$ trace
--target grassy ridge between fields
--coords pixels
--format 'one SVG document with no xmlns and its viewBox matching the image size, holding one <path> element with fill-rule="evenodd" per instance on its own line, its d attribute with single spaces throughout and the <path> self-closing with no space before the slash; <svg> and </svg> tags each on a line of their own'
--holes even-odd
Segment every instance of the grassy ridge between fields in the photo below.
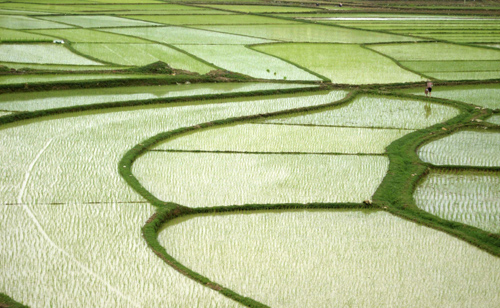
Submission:
<svg viewBox="0 0 500 308">
<path fill-rule="evenodd" d="M 446 136 L 462 129 L 485 127 L 477 122 L 490 116 L 493 112 L 488 109 L 477 109 L 470 105 L 464 103 L 442 99 L 418 97 L 420 100 L 456 107 L 462 112 L 452 119 L 409 134 L 395 141 L 386 149 L 390 162 L 388 173 L 374 195 L 373 201 L 359 204 L 351 203 L 319 204 L 253 204 L 247 205 L 204 208 L 190 208 L 174 203 L 160 200 L 144 188 L 131 172 L 131 167 L 134 161 L 158 143 L 193 131 L 247 122 L 253 120 L 315 110 L 327 109 L 333 106 L 348 104 L 360 93 L 367 94 L 383 95 L 387 97 L 416 99 L 414 95 L 388 93 L 372 90 L 355 90 L 338 102 L 311 107 L 305 107 L 264 114 L 252 115 L 209 122 L 161 133 L 142 142 L 127 152 L 119 163 L 119 172 L 129 185 L 156 207 L 157 211 L 146 223 L 143 228 L 143 235 L 150 248 L 163 260 L 181 273 L 198 282 L 217 291 L 234 300 L 249 307 L 267 307 L 266 305 L 240 295 L 193 271 L 176 261 L 159 243 L 157 237 L 163 226 L 173 219 L 182 216 L 195 214 L 261 210 L 318 209 L 345 209 L 378 208 L 408 220 L 442 231 L 466 241 L 496 256 L 500 256 L 500 236 L 461 223 L 445 220 L 418 209 L 413 198 L 413 192 L 419 180 L 428 173 L 430 166 L 419 159 L 416 152 L 419 146 Z"/>
<path fill-rule="evenodd" d="M 0 308 L 28 308 L 28 306 L 22 304 L 18 302 L 17 302 L 5 294 L 4 293 L 0 293 Z"/>
</svg>

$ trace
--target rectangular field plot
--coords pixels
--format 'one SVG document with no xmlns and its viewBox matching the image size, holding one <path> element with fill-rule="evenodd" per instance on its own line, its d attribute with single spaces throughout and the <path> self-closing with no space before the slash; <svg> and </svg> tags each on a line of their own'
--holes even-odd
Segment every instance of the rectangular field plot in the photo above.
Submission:
<svg viewBox="0 0 500 308">
<path fill-rule="evenodd" d="M 39 41 L 52 42 L 54 38 L 43 35 L 29 33 L 20 31 L 5 29 L 1 29 L 0 34 L 0 42 L 28 42 Z"/>
<path fill-rule="evenodd" d="M 196 28 L 249 36 L 273 40 L 291 42 L 325 42 L 348 43 L 370 43 L 381 42 L 404 41 L 415 41 L 419 39 L 381 33 L 369 32 L 358 30 L 354 30 L 332 26 L 308 24 L 298 24 L 296 25 L 243 25 L 221 26 L 197 26 Z"/>
<path fill-rule="evenodd" d="M 433 171 L 423 179 L 423 181 L 417 186 L 414 196 L 417 206 L 423 210 L 447 220 L 455 221 L 474 226 L 489 232 L 500 233 L 500 172 L 444 171 Z"/>
<path fill-rule="evenodd" d="M 315 87 L 314 85 L 287 84 L 257 83 L 214 83 L 212 84 L 174 85 L 158 86 L 134 87 L 121 87 L 90 89 L 39 92 L 4 94 L 0 95 L 0 110 L 27 111 L 31 111 L 74 106 L 124 101 L 154 99 L 172 97 L 180 97 L 210 94 L 237 93 L 243 93 L 252 91 Z"/>
<path fill-rule="evenodd" d="M 327 44 L 271 44 L 267 45 L 254 46 L 253 49 L 267 53 L 297 64 L 328 78 L 334 83 L 349 84 L 367 84 L 421 81 L 422 77 L 403 69 L 391 60 L 378 54 L 357 45 Z"/>
<path fill-rule="evenodd" d="M 442 43 L 420 43 L 418 44 L 398 44 L 372 45 L 368 47 L 394 58 L 399 61 L 432 61 L 436 60 L 445 61 L 468 60 L 500 60 L 500 50 L 498 51 L 490 49 Z"/>
<path fill-rule="evenodd" d="M 13 29 L 40 29 L 61 28 L 71 28 L 72 26 L 62 24 L 49 21 L 41 20 L 24 16 L 3 15 L 0 19 L 0 27 L 4 28 Z"/>
<path fill-rule="evenodd" d="M 241 73 L 256 78 L 288 80 L 321 80 L 320 78 L 278 58 L 270 56 L 240 45 L 175 45 L 178 47 L 202 59 L 219 67 L 235 72 Z"/>
<path fill-rule="evenodd" d="M 63 46 L 50 44 L 9 44 L 7 45 L 0 45 L 0 61 L 5 62 L 30 63 L 49 64 L 83 65 L 102 65 L 102 63 L 96 62 L 74 53 Z"/>
<path fill-rule="evenodd" d="M 124 28 L 106 29 L 106 31 L 121 34 L 133 36 L 164 43 L 173 44 L 227 44 L 256 44 L 270 42 L 269 40 L 237 35 L 187 28 L 171 26 L 169 27 L 154 27 L 132 28 Z"/>
<path fill-rule="evenodd" d="M 172 67 L 178 69 L 183 69 L 204 74 L 216 68 L 198 60 L 193 57 L 167 46 L 159 44 L 132 44 L 128 45 L 120 44 L 111 44 L 76 43 L 71 46 L 76 50 L 81 53 L 103 61 L 120 65 L 137 66 L 141 66 L 153 63 L 159 61 L 165 62 Z"/>
<path fill-rule="evenodd" d="M 443 307 L 452 302 L 460 306 L 467 306 L 472 302 L 483 307 L 493 307 L 499 303 L 498 286 L 500 279 L 500 259 L 449 235 L 399 218 L 384 212 L 354 211 L 268 211 L 260 212 L 230 213 L 193 216 L 172 220 L 159 235 L 159 242 L 173 258 L 190 269 L 238 293 L 252 298 L 270 307 L 389 307 Z"/>
<path fill-rule="evenodd" d="M 371 96 L 357 96 L 352 103 L 324 111 L 301 114 L 275 119 L 270 119 L 264 122 L 269 123 L 293 124 L 302 125 L 319 125 L 336 126 L 359 127 L 369 127 L 403 129 L 421 129 L 450 119 L 460 114 L 458 109 L 438 104 L 432 104 L 426 103 L 416 100 L 390 98 Z"/>
<path fill-rule="evenodd" d="M 236 152 L 297 153 L 339 154 L 383 154 L 390 143 L 408 133 L 407 131 L 362 128 L 314 127 L 279 125 L 251 124 L 238 125 L 199 131 L 180 137 L 164 143 L 153 149 L 158 150 L 208 151 Z"/>
<path fill-rule="evenodd" d="M 471 85 L 449 86 L 445 86 L 433 87 L 432 96 L 436 97 L 449 99 L 493 109 L 500 109 L 500 100 L 498 99 L 500 96 L 500 85 L 496 84 L 485 84 L 481 85 Z M 417 90 L 410 89 L 403 92 L 416 95 L 424 95 L 424 90 L 421 88 Z"/>
<path fill-rule="evenodd" d="M 114 27 L 121 27 L 144 26 L 152 26 L 157 25 L 156 23 L 134 20 L 112 16 L 104 16 L 53 16 L 43 17 L 42 19 L 86 28 Z"/>
<path fill-rule="evenodd" d="M 0 276 L 0 289 L 22 303 L 34 307 L 67 307 L 69 302 L 73 307 L 147 307 L 159 305 L 163 307 L 175 307 L 179 302 L 191 307 L 201 306 L 213 308 L 220 307 L 240 307 L 238 303 L 178 273 L 155 255 L 146 244 L 140 231 L 143 224 L 154 212 L 148 204 L 110 202 L 105 204 L 88 204 L 76 203 L 53 205 L 0 205 L 0 261 L 3 271 L 10 274 Z M 172 292 L 162 292 L 167 289 Z"/>
<path fill-rule="evenodd" d="M 418 155 L 423 161 L 438 165 L 480 166 L 500 167 L 500 156 L 497 154 L 500 153 L 500 133 L 496 132 L 478 131 L 461 131 L 426 144 L 418 149 Z"/>
<path fill-rule="evenodd" d="M 131 79 L 157 77 L 153 75 L 138 75 L 128 74 L 124 75 L 112 74 L 99 74 L 45 74 L 23 75 L 8 75 L 0 76 L 0 84 L 13 84 L 36 83 L 48 83 L 66 81 L 86 81 L 97 80 L 120 79 Z"/>
<path fill-rule="evenodd" d="M 63 39 L 68 40 L 74 43 L 86 42 L 91 43 L 146 43 L 146 41 L 136 38 L 124 35 L 120 35 L 111 33 L 94 30 L 84 29 L 60 29 L 54 30 L 48 29 L 50 30 L 32 30 L 29 32 L 46 35 Z"/>
<path fill-rule="evenodd" d="M 201 15 L 197 16 L 187 15 L 136 15 L 126 16 L 126 17 L 158 23 L 173 25 L 220 25 L 243 24 L 288 24 L 295 23 L 292 21 L 262 16 L 229 14 L 227 15 Z"/>
<path fill-rule="evenodd" d="M 198 153 L 148 152 L 135 161 L 132 169 L 134 174 L 145 188 L 161 200 L 178 203 L 190 207 L 199 207 L 256 204 L 327 202 L 361 202 L 371 197 L 387 172 L 388 158 L 379 156 L 313 155 L 226 154 Z"/>
</svg>

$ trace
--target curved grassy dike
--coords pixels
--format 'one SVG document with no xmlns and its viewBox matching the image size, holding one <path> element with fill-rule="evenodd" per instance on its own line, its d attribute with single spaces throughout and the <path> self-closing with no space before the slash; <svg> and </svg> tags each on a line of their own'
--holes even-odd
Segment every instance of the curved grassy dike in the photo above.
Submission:
<svg viewBox="0 0 500 308">
<path fill-rule="evenodd" d="M 429 98 L 421 98 L 422 100 L 454 105 L 463 111 L 460 115 L 448 121 L 411 133 L 392 143 L 386 150 L 390 160 L 388 173 L 373 196 L 373 204 L 395 215 L 444 232 L 463 240 L 495 256 L 500 256 L 500 238 L 499 234 L 493 234 L 471 226 L 456 222 L 445 220 L 424 211 L 417 207 L 413 198 L 413 193 L 419 181 L 429 172 L 431 165 L 420 160 L 417 154 L 417 149 L 424 144 L 464 129 L 484 127 L 473 120 L 487 118 L 493 113 L 489 109 L 476 109 L 468 104 L 441 99 Z M 396 95 L 400 97 L 415 97 L 410 95 Z M 481 168 L 481 170 L 493 170 L 496 168 Z"/>
<path fill-rule="evenodd" d="M 17 302 L 5 294 L 4 293 L 0 293 L 0 307 L 3 308 L 27 308 L 28 306 L 22 304 L 18 302 Z"/>
<path fill-rule="evenodd" d="M 386 149 L 390 162 L 388 173 L 374 195 L 372 200 L 361 204 L 347 203 L 323 204 L 319 203 L 305 204 L 256 204 L 237 206 L 202 208 L 191 208 L 171 202 L 166 202 L 158 199 L 146 189 L 142 185 L 132 173 L 131 168 L 134 161 L 157 143 L 205 128 L 245 122 L 257 119 L 285 115 L 307 111 L 325 109 L 335 105 L 349 104 L 359 93 L 380 94 L 376 91 L 365 90 L 351 92 L 342 100 L 328 104 L 311 107 L 305 107 L 277 112 L 232 118 L 205 123 L 161 133 L 137 145 L 126 153 L 119 164 L 119 172 L 129 185 L 157 208 L 157 212 L 148 220 L 142 229 L 143 236 L 151 249 L 163 260 L 179 272 L 212 289 L 249 307 L 268 307 L 251 299 L 240 295 L 193 271 L 176 261 L 159 243 L 157 237 L 162 226 L 172 219 L 185 215 L 203 213 L 219 213 L 233 211 L 252 210 L 325 208 L 330 209 L 348 209 L 373 207 L 380 208 L 398 216 L 447 233 L 466 241 L 496 256 L 500 256 L 500 237 L 494 236 L 482 230 L 459 223 L 441 219 L 417 208 L 413 199 L 413 192 L 419 179 L 428 172 L 428 166 L 420 161 L 416 153 L 418 146 L 457 131 L 465 127 L 474 127 L 479 125 L 471 120 L 490 117 L 492 111 L 484 109 L 476 109 L 472 106 L 462 103 L 443 99 L 423 98 L 422 100 L 440 104 L 453 106 L 463 111 L 460 115 L 444 123 L 440 123 L 425 129 L 419 130 L 395 141 Z M 392 93 L 388 96 L 403 98 L 416 98 L 412 95 L 396 94 Z M 454 228 L 462 230 L 457 233 Z"/>
</svg>

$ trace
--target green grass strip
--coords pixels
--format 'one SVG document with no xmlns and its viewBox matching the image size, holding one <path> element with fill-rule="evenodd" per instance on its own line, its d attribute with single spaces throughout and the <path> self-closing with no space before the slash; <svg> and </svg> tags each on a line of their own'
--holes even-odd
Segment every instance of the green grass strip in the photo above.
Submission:
<svg viewBox="0 0 500 308">
<path fill-rule="evenodd" d="M 0 293 L 0 308 L 27 308 L 28 306 L 22 304 L 18 302 L 17 302 L 5 294 L 4 293 Z"/>
<path fill-rule="evenodd" d="M 491 110 L 485 109 L 476 109 L 466 104 L 441 99 L 429 98 L 421 98 L 421 100 L 443 104 L 453 105 L 463 111 L 460 115 L 445 122 L 409 134 L 397 140 L 387 147 L 387 152 L 390 162 L 388 172 L 373 197 L 374 204 L 395 215 L 444 232 L 461 239 L 496 256 L 500 256 L 500 235 L 489 233 L 477 228 L 456 222 L 445 220 L 421 210 L 417 207 L 413 198 L 413 193 L 419 180 L 429 172 L 429 165 L 421 161 L 417 155 L 417 147 L 434 140 L 464 129 L 477 126 L 475 119 L 485 119 L 491 115 Z M 410 95 L 396 95 L 396 96 L 410 98 Z"/>
</svg>

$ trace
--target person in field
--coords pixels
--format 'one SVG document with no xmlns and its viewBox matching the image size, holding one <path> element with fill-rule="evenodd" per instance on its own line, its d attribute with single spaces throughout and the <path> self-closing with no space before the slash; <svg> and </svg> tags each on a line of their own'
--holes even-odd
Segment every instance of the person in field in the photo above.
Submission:
<svg viewBox="0 0 500 308">
<path fill-rule="evenodd" d="M 425 92 L 426 96 L 431 96 L 431 95 L 433 84 L 430 80 L 427 80 Z"/>
</svg>

